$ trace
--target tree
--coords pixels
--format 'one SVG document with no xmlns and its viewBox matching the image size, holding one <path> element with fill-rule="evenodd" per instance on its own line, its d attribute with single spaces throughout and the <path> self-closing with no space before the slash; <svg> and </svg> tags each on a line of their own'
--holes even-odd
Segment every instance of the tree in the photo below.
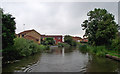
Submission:
<svg viewBox="0 0 120 74">
<path fill-rule="evenodd" d="M 15 24 L 16 24 L 14 19 L 16 19 L 10 14 L 4 14 L 2 9 L 0 9 L 1 12 L 2 10 L 2 45 L 3 49 L 14 44 L 14 40 L 13 40 L 15 37 L 15 31 L 16 27 Z"/>
<path fill-rule="evenodd" d="M 54 45 L 55 43 L 54 39 L 50 37 L 46 38 L 44 39 L 46 40 L 42 40 L 42 44 L 47 45 Z"/>
<path fill-rule="evenodd" d="M 110 12 L 109 14 L 107 10 L 98 8 L 97 10 L 95 7 L 94 11 L 89 11 L 87 15 L 88 16 L 88 20 L 86 20 L 80 25 L 84 28 L 82 29 L 85 30 L 85 34 L 84 36 L 88 37 L 88 40 L 91 45 L 107 45 L 111 44 L 112 39 L 114 39 L 117 32 L 118 32 L 117 27 L 118 29 L 118 24 L 116 24 L 114 17 Z"/>
<path fill-rule="evenodd" d="M 68 45 L 72 45 L 72 41 L 73 41 L 72 37 L 70 35 L 66 35 L 64 38 L 64 42 L 70 44 Z"/>
<path fill-rule="evenodd" d="M 120 37 L 118 35 L 116 38 L 112 40 L 112 46 L 111 44 L 112 48 L 113 50 L 114 48 L 114 50 L 119 52 L 120 55 Z"/>
</svg>

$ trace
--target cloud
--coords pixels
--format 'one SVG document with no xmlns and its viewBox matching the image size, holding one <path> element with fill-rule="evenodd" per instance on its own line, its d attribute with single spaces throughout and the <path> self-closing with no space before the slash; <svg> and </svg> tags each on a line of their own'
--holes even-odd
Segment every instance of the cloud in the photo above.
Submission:
<svg viewBox="0 0 120 74">
<path fill-rule="evenodd" d="M 34 29 L 40 33 L 43 34 L 59 34 L 66 35 L 66 34 L 78 36 L 83 36 L 84 32 L 82 29 L 81 25 L 84 20 L 88 18 L 87 15 L 87 13 L 95 8 L 104 8 L 108 10 L 108 12 L 109 12 L 115 15 L 116 22 L 119 22 L 117 21 L 118 15 L 117 15 L 118 13 L 117 2 L 45 2 L 33 1 L 34 0 L 27 2 L 5 2 L 2 4 L 2 8 L 7 12 L 11 13 L 16 19 L 16 24 L 17 30 L 16 28 L 16 33 L 18 33 L 24 30 Z M 25 25 L 25 26 L 23 25 L 24 23 Z"/>
</svg>

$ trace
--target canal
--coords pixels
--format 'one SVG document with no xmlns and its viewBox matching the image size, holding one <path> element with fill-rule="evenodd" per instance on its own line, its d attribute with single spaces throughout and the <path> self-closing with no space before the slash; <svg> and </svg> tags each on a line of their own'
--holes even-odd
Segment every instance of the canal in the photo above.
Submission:
<svg viewBox="0 0 120 74">
<path fill-rule="evenodd" d="M 78 51 L 80 50 L 74 47 L 66 48 L 51 47 L 50 51 L 46 53 L 44 52 L 45 53 L 40 53 L 27 57 L 24 58 L 20 60 L 17 60 L 19 61 L 14 63 L 8 64 L 3 66 L 2 71 L 5 72 L 120 72 L 120 62 L 112 60 L 107 58 L 99 57 L 92 55 L 89 54 L 89 53 Z"/>
</svg>

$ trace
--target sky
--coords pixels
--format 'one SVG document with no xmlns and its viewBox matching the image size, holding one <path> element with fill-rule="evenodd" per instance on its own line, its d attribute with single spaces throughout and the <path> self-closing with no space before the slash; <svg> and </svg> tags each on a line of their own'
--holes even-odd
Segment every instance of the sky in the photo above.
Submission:
<svg viewBox="0 0 120 74">
<path fill-rule="evenodd" d="M 54 35 L 67 35 L 78 36 L 83 37 L 84 33 L 84 31 L 82 29 L 81 24 L 82 24 L 84 20 L 88 19 L 87 14 L 90 11 L 95 9 L 93 8 L 105 8 L 108 12 L 113 14 L 114 16 L 115 14 L 115 20 L 118 24 L 118 5 L 117 0 L 115 0 L 116 2 L 112 1 L 114 0 L 109 0 L 112 2 L 95 2 L 95 0 L 92 1 L 94 2 L 87 2 L 87 0 L 84 0 L 84 2 L 58 2 L 52 1 L 54 2 L 48 2 L 50 1 L 43 2 L 40 0 L 33 0 L 25 1 L 27 0 L 17 1 L 6 1 L 4 0 L 1 4 L 1 6 L 4 10 L 5 13 L 9 13 L 13 15 L 14 18 L 15 16 L 16 26 L 16 32 L 17 34 L 25 30 L 29 30 L 34 29 L 41 34 Z"/>
</svg>

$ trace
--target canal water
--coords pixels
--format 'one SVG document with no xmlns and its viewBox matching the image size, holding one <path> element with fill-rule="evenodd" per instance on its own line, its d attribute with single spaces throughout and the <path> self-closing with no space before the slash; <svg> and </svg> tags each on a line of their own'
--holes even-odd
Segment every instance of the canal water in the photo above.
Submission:
<svg viewBox="0 0 120 74">
<path fill-rule="evenodd" d="M 50 51 L 46 53 L 44 52 L 45 53 L 40 53 L 27 57 L 24 58 L 15 63 L 5 65 L 4 67 L 3 65 L 2 71 L 5 72 L 120 72 L 120 62 L 109 59 L 108 58 L 98 57 L 85 52 L 79 51 L 80 50 L 74 47 L 67 48 L 51 47 Z"/>
</svg>

